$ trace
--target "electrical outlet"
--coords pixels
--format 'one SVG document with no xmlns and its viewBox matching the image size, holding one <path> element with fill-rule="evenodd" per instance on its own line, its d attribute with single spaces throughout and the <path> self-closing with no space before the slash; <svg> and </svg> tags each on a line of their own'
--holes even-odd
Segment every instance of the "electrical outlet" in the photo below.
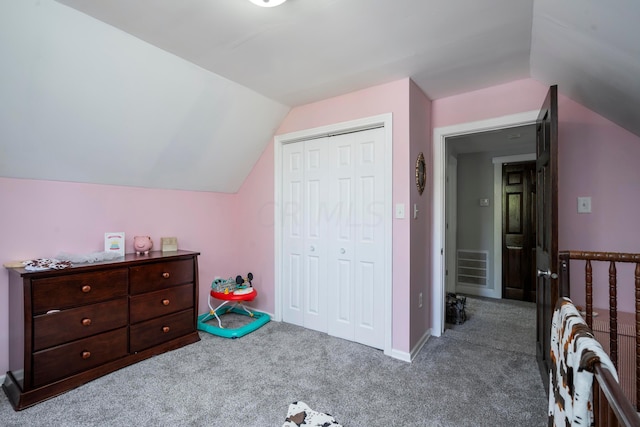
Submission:
<svg viewBox="0 0 640 427">
<path fill-rule="evenodd" d="M 418 308 L 421 308 L 423 305 L 423 296 L 422 292 L 419 293 L 418 304 Z"/>
<path fill-rule="evenodd" d="M 577 198 L 578 204 L 578 210 L 577 208 L 578 213 L 591 213 L 591 197 L 579 197 Z"/>
</svg>

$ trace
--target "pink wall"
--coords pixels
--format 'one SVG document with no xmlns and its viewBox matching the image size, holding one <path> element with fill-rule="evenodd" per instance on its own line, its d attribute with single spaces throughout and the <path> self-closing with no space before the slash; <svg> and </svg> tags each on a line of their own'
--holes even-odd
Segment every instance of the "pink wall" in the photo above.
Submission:
<svg viewBox="0 0 640 427">
<path fill-rule="evenodd" d="M 640 229 L 636 226 L 637 214 L 640 209 L 640 168 L 636 165 L 640 155 L 640 139 L 611 122 L 562 95 L 562 87 L 559 89 L 559 250 L 596 250 L 640 252 Z M 546 95 L 548 87 L 532 79 L 526 79 L 443 99 L 433 101 L 433 124 L 434 128 L 504 116 L 539 109 Z M 577 214 L 577 196 L 592 196 L 593 214 Z M 584 292 L 581 286 L 575 286 L 570 290 L 575 303 L 583 303 Z M 633 298 L 629 296 L 619 300 L 619 309 L 633 312 Z M 606 304 L 606 291 L 602 290 L 596 292 L 596 305 Z M 619 282 L 619 288 L 629 294 L 633 283 L 629 280 Z"/>
<path fill-rule="evenodd" d="M 410 298 L 406 303 L 410 316 L 410 348 L 414 350 L 431 326 L 431 302 L 430 297 L 432 293 L 430 281 L 431 267 L 431 208 L 432 166 L 432 155 L 431 102 L 415 84 L 411 81 L 410 90 L 410 147 L 409 168 L 407 168 L 407 184 L 410 191 L 410 202 L 406 210 L 410 225 L 410 261 L 411 281 Z M 427 167 L 427 179 L 424 192 L 420 195 L 415 184 L 415 171 L 413 167 L 420 151 L 424 154 Z M 413 219 L 413 207 L 415 203 L 419 210 L 417 218 Z M 420 294 L 422 294 L 422 308 L 418 305 Z"/>
<path fill-rule="evenodd" d="M 403 202 L 407 207 L 410 199 L 410 189 L 408 185 L 409 157 L 409 78 L 318 102 L 294 108 L 285 119 L 277 131 L 277 135 L 393 112 L 393 204 Z M 262 284 L 264 293 L 270 294 L 268 305 L 260 308 L 273 312 L 275 307 L 273 296 L 274 258 L 273 195 L 274 172 L 273 141 L 267 149 L 238 194 L 241 206 L 246 206 L 241 215 L 247 238 L 242 244 L 242 255 L 264 270 L 265 276 Z M 393 220 L 393 349 L 408 352 L 410 348 L 410 314 L 408 308 L 410 275 L 409 248 L 409 219 Z"/>
<path fill-rule="evenodd" d="M 559 127 L 559 180 L 560 184 L 559 195 L 559 240 L 561 249 L 593 251 L 627 252 L 640 253 L 640 228 L 638 224 L 640 209 L 640 138 L 621 128 L 604 118 L 563 96 L 559 101 L 560 122 Z M 633 277 L 633 265 L 618 265 L 618 306 L 621 311 L 635 312 L 635 297 Z M 594 268 L 594 306 L 599 307 L 608 307 L 608 263 Z M 577 197 L 592 197 L 592 214 L 577 214 Z M 585 294 L 583 286 L 571 288 L 571 297 L 577 303 L 584 304 Z M 577 265 L 573 264 L 572 269 L 574 281 L 584 277 L 584 263 Z"/>
<path fill-rule="evenodd" d="M 213 193 L 147 189 L 128 187 L 0 178 L 0 199 L 2 203 L 0 233 L 3 237 L 0 247 L 1 262 L 54 256 L 61 252 L 84 254 L 104 250 L 104 233 L 110 231 L 125 231 L 127 252 L 131 252 L 132 237 L 139 234 L 150 235 L 158 249 L 161 236 L 178 236 L 179 248 L 201 252 L 199 259 L 200 297 L 199 312 L 206 312 L 206 297 L 212 278 L 216 275 L 227 277 L 245 273 L 246 266 L 240 262 L 235 245 L 226 243 L 237 241 L 242 234 L 234 208 L 234 195 Z M 3 267 L 0 271 L 0 354 L 0 374 L 8 371 L 8 317 L 7 313 L 8 277 L 7 271 Z"/>
</svg>

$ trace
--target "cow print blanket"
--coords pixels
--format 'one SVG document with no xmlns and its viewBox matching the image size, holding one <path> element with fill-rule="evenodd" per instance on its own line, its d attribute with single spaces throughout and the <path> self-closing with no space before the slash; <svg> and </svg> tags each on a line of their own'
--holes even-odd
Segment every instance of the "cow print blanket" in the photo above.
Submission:
<svg viewBox="0 0 640 427">
<path fill-rule="evenodd" d="M 591 370 L 595 362 L 599 362 L 610 371 L 616 380 L 618 379 L 615 368 L 612 363 L 570 299 L 566 298 L 560 298 L 557 303 L 553 314 L 551 330 L 549 402 L 549 426 L 591 426 L 592 420 L 592 398 L 591 393 L 593 377 Z"/>
</svg>

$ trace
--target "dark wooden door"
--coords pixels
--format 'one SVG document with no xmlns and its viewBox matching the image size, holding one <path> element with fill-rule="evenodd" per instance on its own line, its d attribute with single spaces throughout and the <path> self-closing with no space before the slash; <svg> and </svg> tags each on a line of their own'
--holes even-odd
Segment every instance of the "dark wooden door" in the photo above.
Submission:
<svg viewBox="0 0 640 427">
<path fill-rule="evenodd" d="M 536 283 L 536 334 L 537 358 L 544 385 L 548 384 L 549 374 L 550 327 L 554 306 L 559 296 L 559 288 L 557 276 L 558 266 L 558 182 L 557 178 L 558 172 L 557 156 L 558 146 L 558 119 L 557 86 L 550 87 L 546 98 L 540 111 L 536 125 L 537 129 L 537 157 L 536 164 L 537 186 L 537 214 L 536 257 L 537 278 Z"/>
<path fill-rule="evenodd" d="M 522 163 L 507 164 L 503 165 L 502 200 L 502 292 L 503 298 L 525 301 L 535 301 L 535 235 L 536 225 L 535 204 L 536 162 L 524 162 Z"/>
</svg>

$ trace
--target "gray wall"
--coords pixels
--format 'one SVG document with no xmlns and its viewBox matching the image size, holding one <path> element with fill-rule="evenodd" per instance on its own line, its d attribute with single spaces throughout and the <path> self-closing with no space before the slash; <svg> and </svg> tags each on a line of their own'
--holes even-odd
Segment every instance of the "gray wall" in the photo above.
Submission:
<svg viewBox="0 0 640 427">
<path fill-rule="evenodd" d="M 485 152 L 484 153 L 458 154 L 457 197 L 457 248 L 465 250 L 485 250 L 489 252 L 488 265 L 488 288 L 493 290 L 494 278 L 493 266 L 494 260 L 493 248 L 494 242 L 494 202 L 493 196 L 494 190 L 494 166 L 491 159 L 497 155 L 493 153 Z M 489 198 L 489 206 L 481 207 L 478 201 L 482 198 Z"/>
</svg>

